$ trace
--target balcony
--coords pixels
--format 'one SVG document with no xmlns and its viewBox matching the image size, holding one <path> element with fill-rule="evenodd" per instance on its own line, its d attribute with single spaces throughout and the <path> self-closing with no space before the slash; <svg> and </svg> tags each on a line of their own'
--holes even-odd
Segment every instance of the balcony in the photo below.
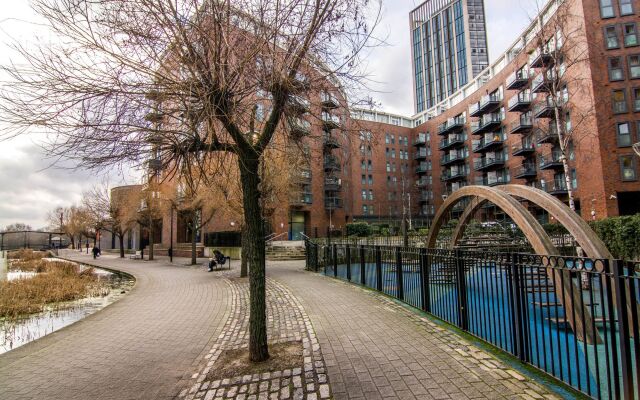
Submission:
<svg viewBox="0 0 640 400">
<path fill-rule="evenodd" d="M 419 188 L 425 188 L 430 186 L 430 184 L 428 180 L 423 178 L 421 178 L 417 181 L 416 182 L 416 186 Z"/>
<path fill-rule="evenodd" d="M 501 92 L 497 92 L 482 96 L 479 103 L 479 107 L 478 111 L 482 114 L 494 111 L 500 104 L 503 99 Z"/>
<path fill-rule="evenodd" d="M 295 76 L 293 80 L 293 85 L 298 89 L 305 89 L 309 87 L 310 83 L 310 82 L 308 78 L 305 74 L 298 72 Z"/>
<path fill-rule="evenodd" d="M 546 66 L 550 66 L 553 62 L 553 58 L 548 49 L 536 49 L 529 57 L 529 64 L 531 68 L 541 68 Z"/>
<path fill-rule="evenodd" d="M 343 202 L 341 198 L 337 197 L 325 197 L 324 201 L 325 209 L 328 210 L 332 210 L 339 209 L 343 207 Z"/>
<path fill-rule="evenodd" d="M 559 169 L 563 169 L 563 164 L 561 160 L 561 155 L 560 151 L 556 152 L 555 151 L 539 157 L 539 169 L 542 170 Z"/>
<path fill-rule="evenodd" d="M 521 115 L 519 119 L 510 125 L 510 133 L 520 133 L 527 132 L 531 130 L 533 126 L 533 122 L 531 117 L 527 115 Z"/>
<path fill-rule="evenodd" d="M 455 163 L 464 162 L 465 158 L 464 153 L 459 151 L 452 153 L 448 153 L 442 156 L 440 162 L 442 166 L 445 166 L 450 165 Z"/>
<path fill-rule="evenodd" d="M 534 164 L 523 164 L 514 171 L 514 178 L 517 179 L 532 179 L 536 177 L 537 176 L 537 172 L 536 167 Z"/>
<path fill-rule="evenodd" d="M 467 174 L 465 170 L 462 168 L 460 168 L 455 170 L 447 169 L 442 173 L 441 177 L 441 181 L 447 182 L 448 181 L 452 181 L 466 178 Z"/>
<path fill-rule="evenodd" d="M 340 118 L 327 112 L 323 112 L 322 115 L 323 128 L 327 131 L 329 131 L 333 129 L 336 129 L 340 127 Z"/>
<path fill-rule="evenodd" d="M 465 119 L 459 116 L 460 117 L 450 118 L 445 122 L 438 126 L 438 134 L 440 135 L 448 133 L 455 130 L 463 128 L 465 123 Z"/>
<path fill-rule="evenodd" d="M 337 171 L 341 170 L 340 163 L 337 157 L 330 155 L 324 157 L 324 161 L 323 165 L 325 171 Z"/>
<path fill-rule="evenodd" d="M 472 151 L 475 153 L 480 153 L 488 151 L 488 150 L 502 146 L 504 144 L 504 140 L 500 134 L 486 134 L 483 138 L 479 140 L 474 142 L 472 146 Z"/>
<path fill-rule="evenodd" d="M 509 75 L 506 80 L 506 89 L 509 90 L 521 89 L 523 87 L 527 85 L 531 74 L 530 74 L 529 70 L 523 69 L 516 71 Z"/>
<path fill-rule="evenodd" d="M 490 186 L 494 186 L 501 185 L 509 183 L 508 176 L 505 174 L 492 175 L 485 175 L 481 177 L 476 177 L 475 182 L 476 185 Z"/>
<path fill-rule="evenodd" d="M 489 170 L 495 168 L 504 166 L 505 161 L 502 156 L 492 156 L 488 157 L 484 157 L 479 159 L 474 160 L 474 170 L 478 171 L 482 171 Z"/>
<path fill-rule="evenodd" d="M 533 108 L 533 113 L 536 118 L 555 118 L 555 110 L 553 98 L 549 96 L 542 102 L 535 104 Z"/>
<path fill-rule="evenodd" d="M 545 130 L 541 129 L 537 129 L 534 136 L 537 144 L 541 144 L 550 143 L 552 144 L 558 141 L 557 129 L 556 129 L 555 125 L 549 125 L 549 128 Z"/>
<path fill-rule="evenodd" d="M 545 92 L 550 93 L 553 89 L 553 84 L 555 77 L 552 71 L 545 71 L 547 72 L 542 72 L 537 75 L 533 80 L 531 86 L 531 93 L 540 93 Z"/>
<path fill-rule="evenodd" d="M 535 148 L 534 144 L 530 141 L 521 141 L 521 143 L 513 145 L 512 146 L 512 155 L 515 156 L 526 156 L 535 153 Z"/>
<path fill-rule="evenodd" d="M 439 147 L 440 150 L 446 150 L 458 145 L 463 145 L 464 143 L 464 137 L 460 134 L 454 134 L 444 138 L 441 141 Z"/>
<path fill-rule="evenodd" d="M 310 169 L 303 169 L 298 171 L 298 173 L 294 175 L 294 180 L 299 183 L 305 184 L 309 184 L 311 181 L 312 177 L 312 173 Z"/>
<path fill-rule="evenodd" d="M 526 110 L 530 107 L 531 101 L 531 95 L 528 90 L 523 90 L 509 99 L 508 104 L 508 110 L 512 112 L 517 112 Z"/>
<path fill-rule="evenodd" d="M 428 172 L 429 170 L 428 165 L 426 162 L 422 162 L 417 166 L 415 170 L 416 174 L 424 174 Z"/>
<path fill-rule="evenodd" d="M 296 138 L 304 137 L 309 135 L 311 131 L 311 124 L 306 120 L 298 118 L 293 118 L 289 120 L 289 124 L 291 135 Z"/>
<path fill-rule="evenodd" d="M 162 160 L 158 158 L 153 158 L 155 159 L 151 159 L 147 160 L 147 164 L 149 169 L 154 171 L 158 171 L 162 170 Z"/>
<path fill-rule="evenodd" d="M 497 128 L 501 125 L 502 121 L 502 117 L 501 113 L 494 113 L 490 114 L 483 115 L 479 121 L 472 123 L 472 134 L 481 134 L 492 130 Z"/>
<path fill-rule="evenodd" d="M 298 206 L 298 207 L 302 206 L 311 205 L 313 202 L 313 198 L 312 194 L 307 192 L 303 192 L 296 196 L 290 199 L 290 205 L 293 206 Z"/>
<path fill-rule="evenodd" d="M 416 153 L 414 155 L 414 159 L 417 160 L 423 160 L 427 158 L 427 152 L 426 148 L 419 148 L 421 149 L 417 149 Z"/>
<path fill-rule="evenodd" d="M 431 199 L 432 201 L 432 194 L 431 194 L 427 191 L 421 191 L 418 197 L 419 204 L 420 203 L 425 203 L 430 201 Z"/>
<path fill-rule="evenodd" d="M 340 143 L 339 142 L 336 137 L 330 135 L 325 133 L 323 136 L 323 144 L 325 148 L 330 149 L 336 149 L 341 147 Z"/>
<path fill-rule="evenodd" d="M 339 178 L 335 177 L 326 177 L 324 181 L 324 190 L 327 192 L 336 192 L 341 190 L 341 181 Z"/>
<path fill-rule="evenodd" d="M 309 111 L 310 107 L 310 102 L 306 99 L 299 96 L 291 96 L 288 102 L 287 107 L 290 112 L 298 114 L 303 114 Z"/>
<path fill-rule="evenodd" d="M 419 134 L 415 139 L 414 143 L 412 144 L 415 146 L 425 146 L 427 142 L 426 137 L 427 136 L 423 134 Z"/>
<path fill-rule="evenodd" d="M 568 193 L 566 182 L 562 179 L 560 179 L 554 178 L 554 180 L 544 186 L 544 190 L 548 193 L 552 195 L 567 195 Z"/>
<path fill-rule="evenodd" d="M 332 93 L 328 92 L 322 92 L 321 95 L 321 104 L 324 109 L 329 110 L 334 109 L 339 107 L 339 102 L 335 96 Z"/>
</svg>

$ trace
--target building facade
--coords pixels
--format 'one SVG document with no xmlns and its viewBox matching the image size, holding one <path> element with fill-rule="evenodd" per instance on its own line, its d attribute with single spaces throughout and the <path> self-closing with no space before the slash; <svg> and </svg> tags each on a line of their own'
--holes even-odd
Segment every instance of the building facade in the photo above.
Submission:
<svg viewBox="0 0 640 400">
<path fill-rule="evenodd" d="M 415 9 L 410 14 L 411 48 L 414 89 L 415 111 L 419 113 L 431 108 L 436 104 L 451 95 L 466 84 L 488 66 L 488 54 L 483 0 L 428 0 Z"/>
<path fill-rule="evenodd" d="M 537 187 L 568 203 L 571 190 L 577 212 L 586 220 L 640 213 L 639 158 L 633 153 L 632 144 L 640 141 L 640 52 L 638 27 L 640 0 L 552 0 L 546 4 L 528 27 L 514 40 L 514 44 L 491 65 L 476 73 L 472 67 L 487 61 L 472 61 L 468 47 L 466 80 L 460 78 L 460 64 L 450 63 L 436 75 L 443 84 L 431 82 L 433 100 L 417 99 L 428 90 L 416 82 L 416 103 L 423 103 L 423 110 L 411 117 L 370 110 L 346 110 L 346 102 L 339 90 L 322 92 L 304 101 L 298 117 L 299 133 L 304 137 L 307 165 L 294 172 L 299 178 L 288 204 L 280 203 L 266 219 L 272 236 L 280 240 L 295 240 L 343 232 L 347 223 L 361 221 L 384 225 L 409 215 L 414 226 L 427 225 L 447 196 L 466 185 L 522 184 Z M 426 58 L 416 61 L 416 49 L 425 50 L 425 38 L 434 38 L 429 28 L 450 20 L 455 27 L 456 7 L 462 7 L 465 18 L 465 36 L 470 34 L 470 28 L 471 5 L 481 12 L 483 6 L 470 1 L 447 2 L 429 1 L 411 12 L 412 36 L 419 45 L 413 48 L 414 65 L 424 65 Z M 237 234 L 239 228 L 232 216 L 223 215 L 208 224 L 198 236 L 199 246 L 216 245 Z M 173 247 L 190 235 L 176 214 L 162 217 L 159 240 L 163 248 Z M 482 209 L 480 219 L 500 218 L 500 211 L 489 205 Z M 546 223 L 547 215 L 533 204 L 524 204 Z M 446 71 L 456 72 L 456 85 Z M 453 213 L 462 213 L 463 203 Z M 445 29 L 438 40 L 448 37 Z M 484 32 L 484 16 L 482 11 L 482 36 Z M 474 43 L 470 35 L 465 44 Z M 477 45 L 486 50 L 486 42 Z"/>
</svg>

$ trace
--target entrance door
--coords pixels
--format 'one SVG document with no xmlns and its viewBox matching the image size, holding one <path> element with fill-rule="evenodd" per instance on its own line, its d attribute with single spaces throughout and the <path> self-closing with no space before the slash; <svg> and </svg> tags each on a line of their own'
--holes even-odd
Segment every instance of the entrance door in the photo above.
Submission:
<svg viewBox="0 0 640 400">
<path fill-rule="evenodd" d="M 289 240 L 293 240 L 295 241 L 302 240 L 305 238 L 301 235 L 305 233 L 305 222 L 306 216 L 305 212 L 301 211 L 291 211 L 290 216 L 290 220 L 289 224 L 290 228 L 289 233 Z"/>
</svg>

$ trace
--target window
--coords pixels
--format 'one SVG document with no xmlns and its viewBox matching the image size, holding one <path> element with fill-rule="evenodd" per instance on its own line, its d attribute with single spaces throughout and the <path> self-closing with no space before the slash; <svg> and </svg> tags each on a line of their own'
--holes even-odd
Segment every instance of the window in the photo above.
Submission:
<svg viewBox="0 0 640 400">
<path fill-rule="evenodd" d="M 361 193 L 362 199 L 362 200 L 366 200 L 367 198 L 367 192 L 364 188 Z"/>
<path fill-rule="evenodd" d="M 571 185 L 572 189 L 577 189 L 578 184 L 577 183 L 577 175 L 575 167 L 574 169 L 571 169 Z"/>
<path fill-rule="evenodd" d="M 385 134 L 385 144 L 389 144 L 390 142 L 390 136 L 387 132 L 387 134 Z"/>
<path fill-rule="evenodd" d="M 368 200 L 372 201 L 374 200 L 373 191 L 374 190 L 369 190 L 368 195 Z"/>
<path fill-rule="evenodd" d="M 364 185 L 366 184 L 366 175 L 361 175 L 361 184 Z"/>
<path fill-rule="evenodd" d="M 367 205 L 363 205 L 362 207 L 363 213 L 363 215 L 368 215 L 368 207 Z"/>
<path fill-rule="evenodd" d="M 600 9 L 601 17 L 604 18 L 610 18 L 615 16 L 613 7 L 612 0 L 600 0 Z"/>
<path fill-rule="evenodd" d="M 361 144 L 360 147 L 360 151 L 361 155 L 363 155 L 364 157 L 365 153 L 365 148 L 364 144 Z"/>
<path fill-rule="evenodd" d="M 395 144 L 395 135 L 392 134 L 391 137 L 391 144 Z"/>
<path fill-rule="evenodd" d="M 617 114 L 618 113 L 626 113 L 627 111 L 626 90 L 614 90 L 612 93 L 612 100 L 613 112 Z"/>
<path fill-rule="evenodd" d="M 610 57 L 608 61 L 609 73 L 609 77 L 610 81 L 618 81 L 624 79 L 624 73 L 622 65 L 621 58 L 619 57 Z"/>
<path fill-rule="evenodd" d="M 361 163 L 361 168 L 362 170 L 366 170 L 366 165 L 365 160 L 362 160 Z"/>
<path fill-rule="evenodd" d="M 389 148 L 386 148 L 385 151 L 385 157 L 389 158 L 390 154 L 390 152 Z"/>
<path fill-rule="evenodd" d="M 624 43 L 625 47 L 637 46 L 638 42 L 636 24 L 634 23 L 623 24 L 623 31 Z"/>
<path fill-rule="evenodd" d="M 387 161 L 386 164 L 386 170 L 387 172 L 391 172 L 391 166 L 390 162 Z"/>
<path fill-rule="evenodd" d="M 571 132 L 572 126 L 571 120 L 571 116 L 569 111 L 568 110 L 565 114 L 565 121 L 564 119 L 565 125 L 565 132 Z"/>
<path fill-rule="evenodd" d="M 633 54 L 635 55 L 630 55 L 628 58 L 629 70 L 630 79 L 636 79 L 640 78 L 640 54 Z"/>
<path fill-rule="evenodd" d="M 617 123 L 616 129 L 617 131 L 617 143 L 619 147 L 624 147 L 631 146 L 631 141 L 630 122 L 623 122 L 621 123 Z"/>
<path fill-rule="evenodd" d="M 369 160 L 368 161 L 367 169 L 370 171 L 372 170 L 372 162 L 373 161 Z"/>
<path fill-rule="evenodd" d="M 373 179 L 372 175 L 368 175 L 368 181 L 369 185 L 373 185 Z"/>
<path fill-rule="evenodd" d="M 621 15 L 626 15 L 633 14 L 633 11 L 632 0 L 619 0 L 620 14 Z"/>
<path fill-rule="evenodd" d="M 633 97 L 633 111 L 640 112 L 640 87 L 638 87 L 632 89 Z"/>
<path fill-rule="evenodd" d="M 395 149 L 391 149 L 391 158 L 396 158 L 396 154 Z"/>
<path fill-rule="evenodd" d="M 612 49 L 619 48 L 619 44 L 618 33 L 617 29 L 615 25 L 611 25 L 613 26 L 608 26 L 604 28 L 605 35 L 605 44 L 607 49 Z"/>
<path fill-rule="evenodd" d="M 634 181 L 637 179 L 636 168 L 635 164 L 634 155 L 626 155 L 624 156 L 620 156 L 621 177 L 623 181 Z"/>
</svg>

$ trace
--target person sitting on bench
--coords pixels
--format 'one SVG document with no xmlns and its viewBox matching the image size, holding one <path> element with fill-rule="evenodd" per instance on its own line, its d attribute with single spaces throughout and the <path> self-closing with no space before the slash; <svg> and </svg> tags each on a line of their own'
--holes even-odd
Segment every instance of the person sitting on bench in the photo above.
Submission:
<svg viewBox="0 0 640 400">
<path fill-rule="evenodd" d="M 214 268 L 218 265 L 223 265 L 226 263 L 227 257 L 222 253 L 218 250 L 214 250 L 214 252 L 213 257 L 209 259 L 209 272 L 212 272 Z"/>
</svg>

